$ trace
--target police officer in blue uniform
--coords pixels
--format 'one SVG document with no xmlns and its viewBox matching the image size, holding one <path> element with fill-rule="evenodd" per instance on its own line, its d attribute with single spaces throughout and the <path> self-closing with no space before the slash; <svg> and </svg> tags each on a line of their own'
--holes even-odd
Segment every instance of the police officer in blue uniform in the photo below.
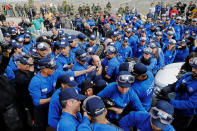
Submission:
<svg viewBox="0 0 197 131">
<path fill-rule="evenodd" d="M 84 95 L 78 94 L 74 88 L 68 87 L 70 88 L 66 88 L 62 89 L 62 90 L 59 95 L 60 103 L 62 107 L 62 112 L 61 117 L 58 124 L 57 129 L 57 131 L 63 131 L 67 130 L 72 131 L 76 131 L 79 124 L 81 123 L 82 119 L 82 117 L 80 111 L 79 113 L 80 109 L 81 100 L 84 100 L 86 97 Z"/>
<path fill-rule="evenodd" d="M 173 63 L 175 58 L 177 54 L 177 51 L 175 46 L 176 42 L 174 39 L 170 39 L 172 40 L 169 40 L 169 42 L 168 46 L 162 48 L 164 56 L 165 65 L 167 65 Z"/>
<path fill-rule="evenodd" d="M 135 92 L 139 98 L 142 104 L 146 111 L 149 111 L 151 106 L 152 100 L 152 95 L 154 91 L 154 77 L 152 73 L 153 72 L 147 71 L 147 69 L 145 65 L 141 63 L 138 63 L 134 65 L 132 74 L 135 76 L 135 81 L 132 85 L 131 87 Z"/>
<path fill-rule="evenodd" d="M 186 44 L 186 40 L 184 38 L 183 40 L 179 42 L 179 44 L 177 48 L 177 54 L 174 60 L 174 62 L 184 62 L 186 57 L 189 56 L 189 49 Z"/>
<path fill-rule="evenodd" d="M 87 98 L 86 98 L 83 103 L 83 108 L 85 112 L 84 115 L 82 123 L 78 126 L 77 131 L 82 131 L 80 130 L 87 131 L 91 131 L 89 130 L 96 131 L 109 131 L 107 130 L 114 131 L 123 131 L 120 128 L 110 123 L 106 118 L 107 112 L 107 108 L 106 110 L 105 105 L 102 99 L 98 96 L 91 96 Z M 91 120 L 94 120 L 91 124 L 90 121 Z M 88 119 L 90 118 L 90 120 Z"/>
<path fill-rule="evenodd" d="M 194 57 L 191 65 L 192 67 L 192 72 L 189 72 L 183 75 L 176 83 L 163 88 L 160 95 L 158 95 L 158 98 L 161 99 L 165 100 L 170 102 L 170 103 L 175 109 L 175 118 L 173 124 L 172 124 L 177 131 L 183 131 L 188 130 L 188 127 L 191 121 L 196 114 L 197 102 L 197 61 L 197 57 Z M 176 98 L 171 100 L 167 94 L 171 92 L 176 92 Z"/>
<path fill-rule="evenodd" d="M 9 43 L 11 39 L 11 35 L 8 33 L 7 33 L 3 34 L 3 35 L 5 42 Z"/>
<path fill-rule="evenodd" d="M 107 82 L 114 81 L 115 81 L 118 74 L 118 69 L 120 64 L 117 58 L 117 48 L 116 50 L 115 46 L 109 45 L 106 49 L 106 56 L 102 62 L 103 69 L 105 69 L 105 71 L 104 80 L 105 78 Z"/>
<path fill-rule="evenodd" d="M 48 49 L 47 51 L 48 45 L 46 42 L 39 42 L 38 44 L 37 42 L 36 48 L 36 52 L 38 55 L 38 57 L 43 58 L 47 56 L 48 54 Z"/>
<path fill-rule="evenodd" d="M 81 49 L 78 49 L 75 54 L 76 61 L 72 69 L 72 71 L 83 71 L 83 70 L 87 71 L 87 72 L 85 73 L 89 73 L 88 72 L 87 70 L 88 70 L 90 67 L 92 72 L 93 71 L 97 68 L 94 66 L 89 66 L 89 64 L 87 62 L 87 52 L 86 54 L 85 50 Z M 87 75 L 87 74 L 83 74 L 83 75 L 76 77 L 75 78 L 78 84 L 80 85 L 82 82 L 83 81 L 86 79 Z"/>
<path fill-rule="evenodd" d="M 93 33 L 92 35 L 90 35 L 89 43 L 87 44 L 85 49 L 87 49 L 89 47 L 93 47 L 94 51 L 93 50 L 93 54 L 97 51 L 98 47 L 98 44 L 96 42 L 96 37 Z"/>
<path fill-rule="evenodd" d="M 128 37 L 125 37 L 123 41 L 122 47 L 121 45 L 119 49 L 118 47 L 118 52 L 122 57 L 123 61 L 125 62 L 125 61 L 128 57 L 132 57 L 133 56 L 132 49 L 129 45 L 128 47 L 128 41 L 129 41 Z"/>
<path fill-rule="evenodd" d="M 162 49 L 157 47 L 158 46 L 154 43 L 150 43 L 150 48 L 151 46 L 152 50 L 153 57 L 157 59 L 157 64 L 155 68 L 153 70 L 153 74 L 155 75 L 159 69 L 160 69 L 165 66 L 164 57 L 164 55 Z"/>
<path fill-rule="evenodd" d="M 68 69 L 72 70 L 72 68 L 75 62 L 75 56 L 73 52 L 71 50 L 70 52 L 70 47 L 68 42 L 66 41 L 62 41 L 60 42 L 59 43 L 59 47 L 61 51 L 61 52 L 56 60 L 58 66 L 60 66 L 57 68 L 61 68 L 65 71 L 70 70 Z"/>
<path fill-rule="evenodd" d="M 119 116 L 123 111 L 126 106 L 128 106 L 134 110 L 139 111 L 145 111 L 145 110 L 137 95 L 132 88 L 130 88 L 135 79 L 134 76 L 132 76 L 130 72 L 126 71 L 121 71 L 118 76 L 116 82 L 113 82 L 107 85 L 98 95 L 99 96 L 103 98 L 107 98 L 112 100 L 115 104 L 115 106 L 107 109 L 110 110 L 109 115 L 109 119 L 114 122 L 117 122 L 117 119 L 119 119 Z"/>
<path fill-rule="evenodd" d="M 55 131 L 57 128 L 57 126 L 61 116 L 62 108 L 59 101 L 59 95 L 62 90 L 62 89 L 70 87 L 74 87 L 78 85 L 76 81 L 74 80 L 74 76 L 75 76 L 74 72 L 70 71 L 72 72 L 68 72 L 62 75 L 57 79 L 56 88 L 57 89 L 52 96 L 50 102 L 49 106 L 48 121 L 49 126 L 53 128 Z"/>
<path fill-rule="evenodd" d="M 74 53 L 79 49 L 81 48 L 78 43 L 78 40 L 76 36 L 75 35 L 71 35 L 69 36 L 68 37 L 68 41 L 70 45 L 72 53 L 73 52 Z"/>
<path fill-rule="evenodd" d="M 152 56 L 152 49 L 149 47 L 148 47 L 144 49 L 144 53 L 142 57 L 140 59 L 141 62 L 146 66 L 148 71 L 153 72 L 153 69 L 156 67 L 157 63 L 157 59 L 153 57 Z"/>
<path fill-rule="evenodd" d="M 39 66 L 41 70 L 33 77 L 29 85 L 29 87 L 28 89 L 33 101 L 34 107 L 34 116 L 35 120 L 34 127 L 35 130 L 44 131 L 46 130 L 48 114 L 48 106 L 52 95 L 55 90 L 55 88 L 56 82 L 58 77 L 64 73 L 65 72 L 63 72 L 56 70 L 56 64 L 55 60 L 47 57 L 43 57 L 39 62 Z"/>
<path fill-rule="evenodd" d="M 134 56 L 138 58 L 139 58 L 145 53 L 143 52 L 144 50 L 147 46 L 146 41 L 146 37 L 141 37 L 140 40 L 140 45 L 138 46 L 136 54 Z"/>
<path fill-rule="evenodd" d="M 175 40 L 179 40 L 177 41 L 181 40 L 181 38 L 183 31 L 180 25 L 180 22 L 181 18 L 179 15 L 176 19 L 174 25 L 173 23 L 173 27 L 175 31 L 175 37 L 176 35 Z"/>
<path fill-rule="evenodd" d="M 171 124 L 171 123 L 173 120 L 174 109 L 172 105 L 165 101 L 158 101 L 156 104 L 156 106 L 151 108 L 150 113 L 146 112 L 138 111 L 136 112 L 132 111 L 127 115 L 120 120 L 119 122 L 119 126 L 125 131 L 130 131 L 131 126 L 132 127 L 136 127 L 138 130 L 142 131 L 146 130 L 147 131 L 175 131 L 175 130 Z"/>
</svg>

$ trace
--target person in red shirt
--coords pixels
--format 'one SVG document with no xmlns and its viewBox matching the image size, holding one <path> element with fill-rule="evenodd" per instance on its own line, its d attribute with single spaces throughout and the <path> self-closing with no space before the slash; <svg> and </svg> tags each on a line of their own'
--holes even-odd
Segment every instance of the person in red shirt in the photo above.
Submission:
<svg viewBox="0 0 197 131">
<path fill-rule="evenodd" d="M 178 12 L 176 7 L 174 6 L 173 10 L 170 11 L 170 16 L 171 18 L 173 13 L 174 14 L 178 15 Z"/>
</svg>

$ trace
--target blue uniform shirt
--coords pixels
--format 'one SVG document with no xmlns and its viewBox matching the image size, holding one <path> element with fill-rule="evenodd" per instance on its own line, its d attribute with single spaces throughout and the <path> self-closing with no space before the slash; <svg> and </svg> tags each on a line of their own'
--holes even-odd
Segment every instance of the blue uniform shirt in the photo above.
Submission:
<svg viewBox="0 0 197 131">
<path fill-rule="evenodd" d="M 177 53 L 177 52 L 176 48 L 175 50 L 168 50 L 167 47 L 164 47 L 163 51 L 164 55 L 165 66 L 166 65 L 173 63 Z"/>
<path fill-rule="evenodd" d="M 187 46 L 186 49 L 182 50 L 183 49 L 178 49 L 177 52 L 177 54 L 175 58 L 174 62 L 184 62 L 185 58 L 189 55 L 189 49 Z"/>
<path fill-rule="evenodd" d="M 59 89 L 55 92 L 51 98 L 49 106 L 48 121 L 49 126 L 56 130 L 57 128 L 58 123 L 60 119 L 62 108 L 59 101 L 59 93 L 61 92 L 61 88 Z"/>
<path fill-rule="evenodd" d="M 187 73 L 183 76 L 183 77 L 179 79 L 176 85 L 175 89 L 176 93 L 176 97 L 175 100 L 171 100 L 170 102 L 176 110 L 177 109 L 182 115 L 187 116 L 192 116 L 197 114 L 196 110 L 197 108 L 197 80 L 194 80 L 192 77 L 191 72 Z M 184 92 L 186 93 L 181 93 L 177 91 L 178 87 L 183 83 L 185 83 L 187 87 L 186 91 Z"/>
<path fill-rule="evenodd" d="M 157 64 L 153 71 L 153 74 L 156 74 L 158 70 L 159 70 L 165 66 L 164 57 L 164 56 L 163 52 L 161 48 L 158 48 L 158 53 Z"/>
<path fill-rule="evenodd" d="M 43 99 L 50 98 L 46 95 L 52 91 L 56 90 L 55 89 L 57 79 L 60 75 L 64 74 L 64 72 L 56 70 L 55 70 L 52 75 L 51 75 L 47 77 L 43 77 L 40 73 L 39 71 L 32 79 L 29 85 L 29 88 L 28 89 L 33 100 L 33 102 L 34 106 L 41 107 L 48 105 L 49 104 L 40 105 L 40 99 Z"/>
<path fill-rule="evenodd" d="M 151 106 L 152 100 L 152 95 L 154 91 L 154 77 L 152 73 L 153 72 L 147 71 L 148 78 L 146 80 L 142 81 L 135 80 L 134 84 L 131 87 L 136 93 L 140 100 L 142 104 L 146 111 L 150 111 L 149 110 Z"/>
<path fill-rule="evenodd" d="M 61 116 L 60 120 L 57 127 L 57 131 L 76 131 L 78 126 L 81 122 L 82 121 L 82 117 L 80 113 L 77 113 L 77 118 L 76 118 L 72 115 L 66 112 L 63 112 Z"/>
<path fill-rule="evenodd" d="M 87 61 L 85 65 L 82 65 L 77 62 L 75 62 L 74 67 L 73 65 L 72 71 L 82 71 L 87 69 L 88 68 L 88 64 Z M 82 74 L 84 75 L 81 75 L 77 77 L 75 77 L 76 82 L 80 85 L 86 78 L 87 74 Z"/>
<path fill-rule="evenodd" d="M 67 66 L 70 64 L 74 64 L 75 62 L 75 57 L 73 53 L 71 51 L 69 54 L 69 57 L 66 57 L 61 54 L 59 56 L 56 61 L 58 64 L 60 66 L 66 70 L 64 71 L 68 70 Z"/>
<path fill-rule="evenodd" d="M 121 46 L 118 50 L 118 52 L 122 57 L 123 61 L 125 62 L 128 57 L 132 57 L 133 56 L 132 52 L 132 48 L 128 46 L 126 47 Z"/>
<path fill-rule="evenodd" d="M 109 66 L 108 67 L 106 74 L 111 77 L 112 80 L 116 80 L 116 78 L 118 74 L 119 70 L 119 66 L 120 64 L 118 60 L 117 61 L 117 57 L 114 57 L 108 61 L 106 57 L 102 62 L 102 65 L 105 69 L 105 66 Z"/>
<path fill-rule="evenodd" d="M 132 112 L 134 111 L 131 112 L 120 120 L 119 122 L 119 126 L 125 131 L 130 131 L 130 127 L 132 127 L 136 126 L 139 131 L 153 131 L 151 126 L 150 119 L 150 114 L 146 112 L 139 111 L 137 112 Z M 164 130 L 161 131 L 175 131 L 173 127 L 169 124 L 167 125 L 166 126 Z"/>
<path fill-rule="evenodd" d="M 96 123 L 90 124 L 90 122 L 88 118 L 87 117 L 86 115 L 83 119 L 82 123 L 78 126 L 77 131 L 110 131 L 108 130 L 113 131 L 122 131 L 121 129 L 111 124 L 104 124 Z"/>
<path fill-rule="evenodd" d="M 98 92 L 98 96 L 102 97 L 103 98 L 109 98 L 113 100 L 118 108 L 124 109 L 129 103 L 133 103 L 132 105 L 132 109 L 133 108 L 137 111 L 145 111 L 144 106 L 143 108 L 142 104 L 139 99 L 135 92 L 134 92 L 132 88 L 130 88 L 128 92 L 125 94 L 121 94 L 118 90 L 118 86 L 116 82 L 112 82 L 114 83 L 111 83 L 104 88 L 104 90 L 102 90 L 99 94 Z M 113 113 L 109 114 L 109 115 L 112 119 L 116 117 L 118 117 Z"/>
<path fill-rule="evenodd" d="M 86 21 L 90 26 L 91 29 L 94 25 L 95 27 L 95 23 L 94 19 L 90 19 L 92 20 L 86 20 Z"/>
</svg>

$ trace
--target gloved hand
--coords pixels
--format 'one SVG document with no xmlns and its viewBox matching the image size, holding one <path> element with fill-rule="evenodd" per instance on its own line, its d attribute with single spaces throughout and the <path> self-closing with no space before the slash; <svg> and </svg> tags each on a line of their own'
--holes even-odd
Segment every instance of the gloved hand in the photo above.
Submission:
<svg viewBox="0 0 197 131">
<path fill-rule="evenodd" d="M 155 97 L 161 100 L 164 100 L 170 102 L 171 99 L 167 96 L 169 95 L 164 96 L 162 95 L 158 95 Z"/>
<path fill-rule="evenodd" d="M 171 87 L 169 86 L 164 87 L 161 91 L 160 94 L 165 96 L 166 95 L 171 91 Z"/>
<path fill-rule="evenodd" d="M 173 92 L 174 90 L 175 83 L 171 84 L 170 84 L 162 89 L 160 93 L 162 94 L 160 95 L 164 95 L 164 96 L 168 94 L 169 93 Z"/>
<path fill-rule="evenodd" d="M 114 100 L 113 102 L 111 99 L 107 98 L 102 98 L 102 99 L 104 103 L 106 108 L 113 107 L 115 106 Z"/>
<path fill-rule="evenodd" d="M 177 92 L 184 93 L 187 91 L 187 85 L 185 83 L 181 83 L 183 84 L 180 84 L 177 90 Z"/>
</svg>

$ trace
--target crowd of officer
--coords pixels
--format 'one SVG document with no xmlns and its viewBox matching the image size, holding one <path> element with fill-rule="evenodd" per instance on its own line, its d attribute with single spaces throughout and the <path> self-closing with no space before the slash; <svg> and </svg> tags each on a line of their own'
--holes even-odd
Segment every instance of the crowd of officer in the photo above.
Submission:
<svg viewBox="0 0 197 131">
<path fill-rule="evenodd" d="M 155 8 L 155 13 L 151 15 L 147 14 L 146 22 L 142 21 L 140 16 L 135 8 L 131 9 L 127 8 L 125 15 L 119 14 L 115 17 L 111 14 L 106 15 L 104 11 L 98 15 L 98 23 L 96 24 L 93 18 L 94 12 L 81 12 L 75 14 L 73 22 L 67 23 L 70 18 L 70 14 L 61 11 L 54 15 L 48 10 L 41 15 L 37 14 L 31 23 L 23 21 L 17 26 L 11 25 L 7 25 L 7 21 L 2 21 L 1 30 L 4 39 L 0 43 L 0 98 L 2 102 L 0 105 L 0 127 L 8 131 L 18 131 L 27 130 L 44 131 L 48 128 L 59 131 L 88 131 L 92 130 L 97 131 L 105 131 L 110 130 L 114 131 L 123 130 L 127 131 L 131 130 L 152 131 L 176 131 L 196 130 L 197 98 L 197 44 L 196 40 L 197 32 L 197 17 L 187 17 L 187 20 L 180 16 L 175 6 L 169 11 L 165 4 L 158 3 Z M 154 91 L 155 77 L 156 73 L 166 65 L 176 62 L 184 62 L 179 73 L 177 81 L 163 88 L 157 95 L 158 100 L 155 105 L 152 105 L 152 96 Z M 80 32 L 76 35 L 69 33 L 63 29 L 69 26 L 70 29 L 74 29 Z M 43 34 L 43 21 L 46 29 L 52 31 L 52 35 Z M 111 9 L 111 3 L 106 4 L 106 11 Z M 173 100 L 169 95 L 173 92 L 177 95 Z M 52 23 L 46 26 L 46 21 L 52 19 Z M 195 6 L 192 0 L 188 6 Z"/>
</svg>

